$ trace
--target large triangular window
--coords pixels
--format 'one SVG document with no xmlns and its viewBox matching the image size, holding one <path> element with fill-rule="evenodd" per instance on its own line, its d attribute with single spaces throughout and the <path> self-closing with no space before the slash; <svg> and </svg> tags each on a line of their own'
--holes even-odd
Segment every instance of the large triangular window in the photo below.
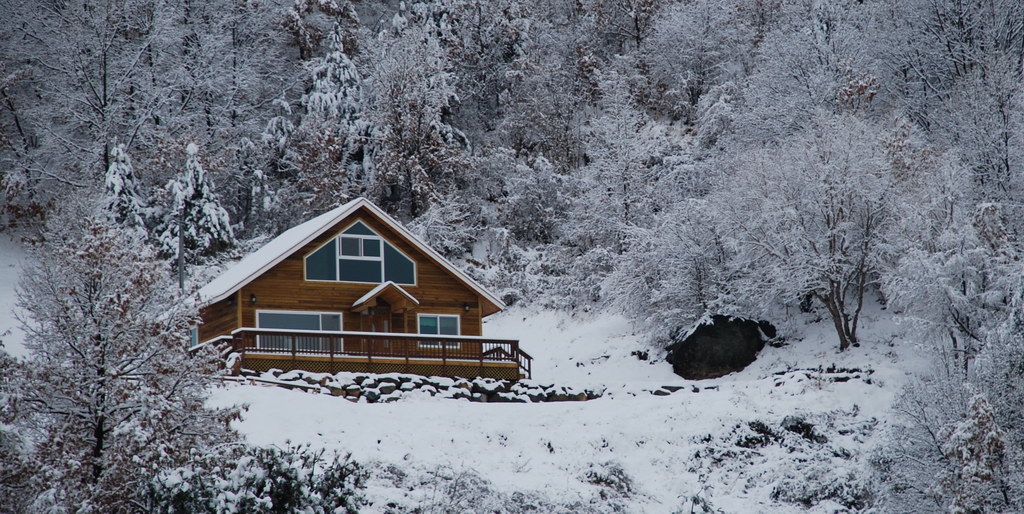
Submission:
<svg viewBox="0 0 1024 514">
<path fill-rule="evenodd" d="M 415 262 L 371 229 L 361 221 L 357 221 L 326 243 L 305 257 L 305 270 L 306 280 L 369 283 L 379 283 L 390 281 L 405 285 L 416 285 Z"/>
</svg>

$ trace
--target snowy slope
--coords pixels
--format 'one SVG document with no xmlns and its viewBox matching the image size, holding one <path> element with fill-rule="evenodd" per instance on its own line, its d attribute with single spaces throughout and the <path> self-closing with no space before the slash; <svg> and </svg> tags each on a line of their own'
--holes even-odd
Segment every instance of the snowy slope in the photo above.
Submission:
<svg viewBox="0 0 1024 514">
<path fill-rule="evenodd" d="M 26 351 L 23 346 L 23 336 L 13 312 L 16 301 L 15 293 L 19 275 L 19 267 L 25 253 L 21 245 L 17 242 L 12 240 L 5 234 L 0 234 L 0 339 L 6 352 L 16 357 L 23 357 Z"/>
<path fill-rule="evenodd" d="M 386 404 L 356 404 L 334 397 L 256 386 L 233 385 L 214 392 L 214 405 L 249 404 L 239 428 L 256 445 L 282 445 L 289 441 L 348 452 L 375 471 L 370 490 L 371 512 L 383 512 L 387 503 L 437 510 L 472 511 L 486 506 L 547 505 L 540 510 L 656 512 L 690 511 L 694 497 L 726 512 L 804 511 L 804 507 L 772 498 L 787 495 L 815 497 L 815 488 L 856 487 L 866 456 L 885 421 L 893 395 L 917 364 L 913 349 L 898 346 L 899 329 L 884 311 L 868 312 L 862 346 L 840 355 L 826 322 L 805 325 L 801 339 L 780 348 L 768 347 L 749 369 L 720 379 L 692 383 L 674 375 L 666 362 L 645 362 L 629 355 L 639 340 L 622 317 L 607 314 L 583 317 L 515 309 L 494 317 L 485 333 L 519 338 L 534 357 L 535 379 L 575 385 L 608 386 L 609 395 L 589 402 L 529 404 L 480 404 L 421 395 Z M 793 369 L 832 366 L 873 369 L 875 373 L 843 382 L 829 382 L 827 375 Z M 801 414 L 827 442 L 816 442 L 780 428 L 785 416 Z M 472 484 L 474 477 L 484 482 L 476 498 L 457 503 L 443 484 Z M 662 385 L 687 386 L 673 395 L 660 397 L 644 392 Z M 831 512 L 843 506 L 827 499 L 816 501 L 812 511 Z M 627 477 L 633 485 L 620 488 L 619 476 Z M 751 429 L 765 426 L 768 436 Z"/>
</svg>

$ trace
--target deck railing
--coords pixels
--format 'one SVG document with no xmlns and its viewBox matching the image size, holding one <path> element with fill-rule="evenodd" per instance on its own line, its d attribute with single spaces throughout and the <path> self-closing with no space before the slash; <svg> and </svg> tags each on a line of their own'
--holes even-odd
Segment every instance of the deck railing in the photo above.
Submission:
<svg viewBox="0 0 1024 514">
<path fill-rule="evenodd" d="M 234 351 L 242 352 L 296 356 L 320 356 L 332 360 L 338 358 L 365 357 L 371 365 L 374 358 L 405 359 L 407 370 L 411 360 L 437 361 L 446 375 L 448 363 L 452 362 L 464 366 L 468 363 L 477 363 L 481 369 L 488 364 L 507 362 L 516 364 L 522 376 L 532 378 L 532 357 L 519 348 L 519 340 L 498 339 L 475 336 L 462 336 L 369 332 L 337 331 L 319 331 L 241 328 L 231 332 L 230 344 Z"/>
</svg>

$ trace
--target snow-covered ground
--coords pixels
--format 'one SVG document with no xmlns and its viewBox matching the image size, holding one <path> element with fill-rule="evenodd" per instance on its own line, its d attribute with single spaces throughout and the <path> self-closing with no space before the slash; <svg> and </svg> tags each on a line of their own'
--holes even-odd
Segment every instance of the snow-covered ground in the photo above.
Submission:
<svg viewBox="0 0 1024 514">
<path fill-rule="evenodd" d="M 25 350 L 23 344 L 23 336 L 13 312 L 16 301 L 16 288 L 20 271 L 20 264 L 25 254 L 23 247 L 16 241 L 12 241 L 8 235 L 0 233 L 0 339 L 6 352 L 16 357 L 21 357 L 25 355 Z"/>
<path fill-rule="evenodd" d="M 857 499 L 866 456 L 877 442 L 895 392 L 921 363 L 914 349 L 900 344 L 899 330 L 887 312 L 875 308 L 865 316 L 861 346 L 839 354 L 828 322 L 807 323 L 784 347 L 766 347 L 757 361 L 745 370 L 713 381 L 687 381 L 671 373 L 671 367 L 652 351 L 652 361 L 642 361 L 631 355 L 641 340 L 622 316 L 606 314 L 573 316 L 563 313 L 514 309 L 493 317 L 484 330 L 487 335 L 518 338 L 534 359 L 534 378 L 539 382 L 608 387 L 604 398 L 586 402 L 523 404 L 487 404 L 412 394 L 395 403 L 353 403 L 337 397 L 249 385 L 231 385 L 214 392 L 213 405 L 245 404 L 249 406 L 237 428 L 257 445 L 308 443 L 315 447 L 349 452 L 373 471 L 368 491 L 370 512 L 385 512 L 388 503 L 434 511 L 472 511 L 489 508 L 578 511 L 699 512 L 703 503 L 726 512 L 806 511 L 797 501 L 810 503 L 814 512 L 834 512 Z M 831 366 L 875 371 L 844 382 L 831 382 L 826 374 L 798 370 Z M 798 414 L 815 427 L 811 434 L 783 429 L 784 418 Z M 653 396 L 645 391 L 665 384 L 686 387 L 668 396 Z"/>
</svg>

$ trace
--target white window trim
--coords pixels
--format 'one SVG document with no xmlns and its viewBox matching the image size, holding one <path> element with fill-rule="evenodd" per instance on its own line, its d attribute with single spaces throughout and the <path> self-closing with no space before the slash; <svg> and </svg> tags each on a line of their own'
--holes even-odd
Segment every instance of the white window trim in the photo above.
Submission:
<svg viewBox="0 0 1024 514">
<path fill-rule="evenodd" d="M 418 286 L 418 263 L 401 249 L 381 236 L 360 219 L 357 219 L 340 230 L 338 234 L 310 252 L 303 257 L 303 280 L 309 282 L 336 283 L 382 284 L 387 282 L 385 274 L 384 244 L 390 245 L 396 251 L 412 263 L 413 267 L 413 283 L 394 282 L 399 285 L 414 287 Z M 337 280 L 307 279 L 307 259 L 328 244 L 335 240 L 335 260 Z M 379 261 L 381 268 L 381 281 L 375 282 L 341 280 L 341 259 L 373 261 Z M 381 243 L 379 257 L 346 256 L 342 254 L 342 237 L 347 237 L 371 239 L 378 239 Z M 361 223 L 369 230 L 375 235 L 355 234 L 347 234 L 343 233 L 357 223 Z M 360 252 L 362 252 L 362 243 L 360 243 Z"/>
<path fill-rule="evenodd" d="M 382 278 L 383 276 L 383 264 L 384 258 L 383 253 L 383 238 L 379 236 L 373 236 L 357 234 L 346 234 L 342 233 L 337 236 L 338 240 L 338 247 L 337 251 L 338 255 L 338 259 L 360 260 L 373 261 L 380 261 L 382 268 Z M 360 239 L 360 253 L 363 254 L 363 241 L 368 240 L 375 240 L 381 243 L 380 248 L 380 255 L 375 257 L 362 255 L 358 256 L 345 255 L 341 253 L 342 238 Z"/>
<path fill-rule="evenodd" d="M 328 334 L 340 333 L 344 331 L 344 318 L 344 312 L 319 311 L 291 310 L 270 309 L 262 310 L 255 310 L 255 321 L 256 329 L 261 329 L 260 324 L 260 314 L 266 313 L 271 314 L 300 314 L 317 315 L 319 320 L 321 329 L 316 331 L 300 330 L 296 328 L 296 333 L 310 333 L 314 335 L 317 332 L 322 332 Z M 322 318 L 319 317 L 325 314 L 330 315 L 339 315 L 339 325 L 340 331 L 330 331 L 322 329 Z M 256 349 L 262 349 L 260 343 L 260 337 L 257 336 Z M 288 329 L 267 329 L 270 330 L 281 330 L 285 331 Z"/>
<path fill-rule="evenodd" d="M 457 328 L 457 332 L 456 336 L 461 336 L 461 315 L 455 314 L 427 313 L 417 313 L 417 334 L 421 334 L 420 330 L 421 326 L 420 320 L 424 317 L 434 317 L 438 318 L 438 331 L 440 331 L 440 317 L 452 317 L 456 318 Z M 417 347 L 422 348 L 430 348 L 432 349 L 446 347 L 450 349 L 460 349 L 461 343 L 457 341 L 456 342 L 440 341 L 423 343 L 425 342 L 419 339 Z M 440 335 L 451 336 L 447 334 L 423 334 L 426 335 Z"/>
</svg>

